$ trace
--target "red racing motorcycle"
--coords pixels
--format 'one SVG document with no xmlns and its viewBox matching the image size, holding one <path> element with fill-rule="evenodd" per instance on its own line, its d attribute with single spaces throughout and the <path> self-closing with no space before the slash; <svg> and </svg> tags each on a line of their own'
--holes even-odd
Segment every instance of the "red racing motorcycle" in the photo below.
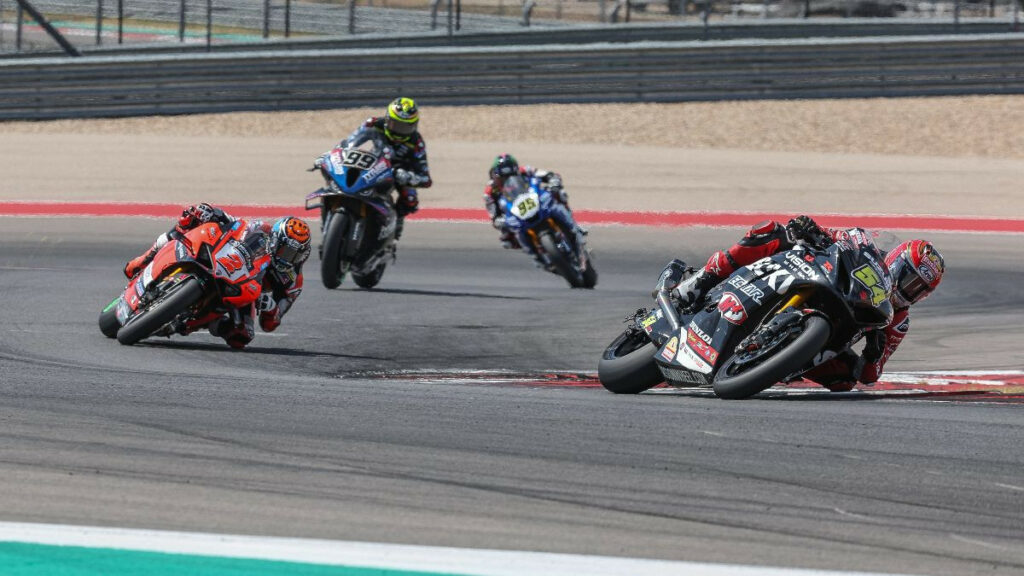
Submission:
<svg viewBox="0 0 1024 576">
<path fill-rule="evenodd" d="M 129 282 L 123 293 L 112 301 L 102 310 L 98 321 L 101 332 L 109 338 L 116 338 L 121 344 L 130 345 L 150 336 L 169 336 L 176 333 L 185 333 L 208 325 L 226 313 L 236 315 L 255 302 L 262 292 L 262 279 L 271 261 L 266 233 L 241 219 L 224 228 L 216 223 L 204 224 L 170 241 L 159 250 L 151 262 Z"/>
</svg>

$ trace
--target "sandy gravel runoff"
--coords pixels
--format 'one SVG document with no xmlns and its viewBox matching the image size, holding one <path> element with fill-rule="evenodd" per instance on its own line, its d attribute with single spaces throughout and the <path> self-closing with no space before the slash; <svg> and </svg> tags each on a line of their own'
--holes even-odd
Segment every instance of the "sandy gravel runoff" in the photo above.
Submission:
<svg viewBox="0 0 1024 576">
<path fill-rule="evenodd" d="M 595 104 L 528 106 L 433 107 L 423 101 L 421 129 L 426 139 L 436 186 L 421 195 L 425 206 L 477 207 L 490 160 L 498 152 L 509 151 L 527 163 L 563 172 L 575 207 L 599 209 L 861 212 L 1024 217 L 1024 96 L 978 96 L 945 98 L 725 102 L 665 104 Z M 0 199 L 126 201 L 300 203 L 303 195 L 319 185 L 316 176 L 303 172 L 313 159 L 377 109 L 350 109 L 314 112 L 248 113 L 99 120 L 0 123 Z"/>
</svg>

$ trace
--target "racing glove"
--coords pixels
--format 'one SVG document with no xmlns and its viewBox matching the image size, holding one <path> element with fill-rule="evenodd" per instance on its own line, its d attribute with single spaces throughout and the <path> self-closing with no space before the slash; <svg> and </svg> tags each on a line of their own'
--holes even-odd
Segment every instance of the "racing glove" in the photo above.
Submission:
<svg viewBox="0 0 1024 576">
<path fill-rule="evenodd" d="M 886 336 L 883 330 L 872 330 L 865 335 L 866 344 L 862 355 L 865 362 L 869 364 L 875 364 L 882 356 L 885 348 Z"/>
<path fill-rule="evenodd" d="M 260 313 L 271 312 L 276 309 L 278 305 L 272 294 L 266 293 L 262 293 L 257 301 L 257 308 Z"/>
<path fill-rule="evenodd" d="M 790 220 L 786 227 L 787 235 L 792 242 L 802 240 L 816 242 L 824 236 L 824 232 L 811 217 L 805 215 L 801 215 Z"/>
</svg>

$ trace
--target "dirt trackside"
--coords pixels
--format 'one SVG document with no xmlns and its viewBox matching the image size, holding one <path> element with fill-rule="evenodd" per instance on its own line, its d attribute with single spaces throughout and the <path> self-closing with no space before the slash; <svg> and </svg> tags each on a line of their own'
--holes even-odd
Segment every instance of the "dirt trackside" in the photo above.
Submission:
<svg viewBox="0 0 1024 576">
<path fill-rule="evenodd" d="M 499 151 L 513 152 L 524 162 L 562 171 L 575 206 L 598 209 L 691 210 L 777 210 L 979 215 L 1024 217 L 1024 96 L 982 96 L 953 98 L 721 102 L 714 103 L 434 107 L 422 101 L 422 130 L 427 140 L 436 186 L 422 194 L 425 206 L 477 207 L 489 160 Z M 316 177 L 302 172 L 314 158 L 377 109 L 310 112 L 252 113 L 98 120 L 0 123 L 0 199 L 194 201 L 300 203 L 303 194 L 317 186 Z"/>
</svg>

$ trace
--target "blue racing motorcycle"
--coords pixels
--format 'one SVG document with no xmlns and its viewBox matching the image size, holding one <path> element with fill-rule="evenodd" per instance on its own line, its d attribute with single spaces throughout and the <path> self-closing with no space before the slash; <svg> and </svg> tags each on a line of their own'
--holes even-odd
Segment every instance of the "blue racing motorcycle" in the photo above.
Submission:
<svg viewBox="0 0 1024 576">
<path fill-rule="evenodd" d="M 567 208 L 556 202 L 550 191 L 543 188 L 538 178 L 532 178 L 528 181 L 519 174 L 505 179 L 502 191 L 506 225 L 518 236 L 521 242 L 528 242 L 547 270 L 563 277 L 573 288 L 592 288 L 596 285 L 598 276 L 583 236 L 572 231 Z"/>
<path fill-rule="evenodd" d="M 320 209 L 323 238 L 320 250 L 322 283 L 329 289 L 338 288 L 348 271 L 357 285 L 363 288 L 372 288 L 379 283 L 389 260 L 395 260 L 397 215 L 391 192 L 395 187 L 391 158 L 392 151 L 378 132 L 366 131 L 354 135 L 340 146 L 323 155 L 316 163 L 325 181 L 326 186 L 306 196 L 306 210 Z"/>
</svg>

